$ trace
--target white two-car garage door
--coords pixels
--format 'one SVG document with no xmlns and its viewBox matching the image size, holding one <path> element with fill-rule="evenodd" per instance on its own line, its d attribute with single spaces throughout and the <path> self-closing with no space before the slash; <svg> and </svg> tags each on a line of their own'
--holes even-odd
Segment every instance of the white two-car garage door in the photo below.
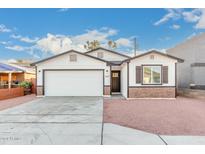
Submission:
<svg viewBox="0 0 205 154">
<path fill-rule="evenodd" d="M 46 70 L 44 74 L 44 90 L 45 96 L 103 96 L 103 71 L 101 70 L 66 70 L 60 71 L 62 70 L 56 71 L 52 71 Z"/>
</svg>

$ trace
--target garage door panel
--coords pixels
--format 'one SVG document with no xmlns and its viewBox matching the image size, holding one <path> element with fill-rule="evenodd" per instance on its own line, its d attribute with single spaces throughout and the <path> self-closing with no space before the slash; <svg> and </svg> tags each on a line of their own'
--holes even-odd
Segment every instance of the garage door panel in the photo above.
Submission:
<svg viewBox="0 0 205 154">
<path fill-rule="evenodd" d="M 102 96 L 103 94 L 103 71 L 45 71 L 45 95 L 48 96 Z"/>
</svg>

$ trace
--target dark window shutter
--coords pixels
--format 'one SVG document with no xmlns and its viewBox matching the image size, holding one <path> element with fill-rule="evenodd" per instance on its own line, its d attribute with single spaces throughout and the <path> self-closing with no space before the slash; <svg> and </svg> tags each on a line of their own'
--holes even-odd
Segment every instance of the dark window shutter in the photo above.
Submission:
<svg viewBox="0 0 205 154">
<path fill-rule="evenodd" d="M 162 76 L 163 78 L 163 81 L 162 79 L 163 83 L 168 83 L 168 66 L 163 66 L 163 71 L 162 69 L 163 74 Z"/>
<path fill-rule="evenodd" d="M 142 66 L 136 66 L 136 83 L 142 83 Z"/>
</svg>

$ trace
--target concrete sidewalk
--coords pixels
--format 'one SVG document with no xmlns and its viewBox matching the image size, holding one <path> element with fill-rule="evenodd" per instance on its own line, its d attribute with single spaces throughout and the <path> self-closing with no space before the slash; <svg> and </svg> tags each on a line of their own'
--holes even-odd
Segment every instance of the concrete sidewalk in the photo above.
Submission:
<svg viewBox="0 0 205 154">
<path fill-rule="evenodd" d="M 106 145 L 205 145 L 205 136 L 168 136 L 153 134 L 138 130 L 121 126 L 114 124 L 108 123 L 104 123 L 103 132 L 103 144 Z"/>
<path fill-rule="evenodd" d="M 113 124 L 109 123 L 104 123 L 103 134 L 103 144 L 106 145 L 165 145 L 165 143 L 161 140 L 159 136 L 154 134 L 148 133 L 134 129 L 129 128 Z"/>
</svg>

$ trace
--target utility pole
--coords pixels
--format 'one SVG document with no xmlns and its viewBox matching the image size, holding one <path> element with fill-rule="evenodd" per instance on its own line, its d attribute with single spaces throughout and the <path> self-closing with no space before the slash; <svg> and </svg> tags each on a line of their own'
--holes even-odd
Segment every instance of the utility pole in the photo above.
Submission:
<svg viewBox="0 0 205 154">
<path fill-rule="evenodd" d="M 136 36 L 134 39 L 134 56 L 136 56 L 137 48 L 138 48 Z"/>
</svg>

